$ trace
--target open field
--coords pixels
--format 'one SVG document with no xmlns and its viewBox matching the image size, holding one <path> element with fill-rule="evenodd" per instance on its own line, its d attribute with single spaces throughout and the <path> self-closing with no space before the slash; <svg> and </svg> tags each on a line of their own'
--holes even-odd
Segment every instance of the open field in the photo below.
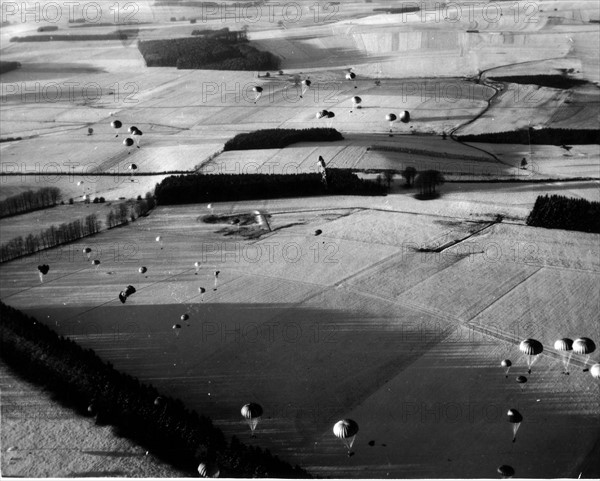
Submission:
<svg viewBox="0 0 600 481">
<path fill-rule="evenodd" d="M 96 352 L 119 368 L 181 398 L 188 406 L 212 417 L 225 432 L 258 444 L 320 476 L 355 477 L 487 477 L 502 463 L 512 464 L 525 477 L 575 476 L 585 463 L 598 435 L 599 387 L 588 374 L 580 372 L 581 361 L 574 359 L 570 380 L 559 374 L 560 359 L 551 350 L 537 364 L 525 391 L 504 377 L 498 360 L 512 357 L 516 374 L 524 369 L 516 344 L 523 336 L 534 335 L 549 347 L 557 335 L 600 337 L 592 322 L 600 299 L 590 290 L 598 281 L 599 264 L 590 257 L 597 235 L 542 230 L 516 225 L 491 226 L 437 217 L 362 210 L 298 210 L 293 201 L 265 201 L 275 231 L 256 242 L 219 234 L 219 226 L 199 223 L 202 206 L 163 207 L 130 226 L 103 233 L 94 238 L 103 263 L 97 271 L 57 250 L 46 281 L 40 285 L 34 270 L 35 258 L 4 264 L 0 276 L 2 300 L 35 316 Z M 339 417 L 352 417 L 362 426 L 350 460 L 330 432 L 330 425 Z M 447 255 L 414 252 L 415 246 L 438 245 L 473 232 L 477 226 L 484 230 L 467 240 L 480 248 Z M 239 406 L 252 399 L 266 409 L 256 439 L 251 439 L 239 417 Z M 526 418 L 516 445 L 510 443 L 511 433 L 503 411 L 517 405 Z M 129 282 L 139 291 L 121 306 L 115 295 Z M 442 456 L 433 464 L 421 453 L 432 443 Z M 247 203 L 215 205 L 217 212 L 242 211 Z M 178 333 L 170 328 L 184 312 L 191 316 Z M 566 437 L 577 436 L 577 443 L 550 449 Z M 212 270 L 221 270 L 215 292 Z M 539 282 L 552 289 L 541 298 Z M 145 276 L 136 272 L 139 264 L 149 267 Z M 197 259 L 203 263 L 197 276 L 193 264 Z M 531 262 L 531 245 L 537 246 L 537 257 Z M 314 238 L 315 228 L 323 229 L 323 235 Z M 464 457 L 463 452 L 478 453 L 476 457 Z M 578 312 L 565 323 L 566 313 Z M 508 258 L 496 260 L 498 250 Z M 154 239 L 161 234 L 163 249 Z M 208 288 L 202 297 L 197 286 Z"/>
<path fill-rule="evenodd" d="M 163 206 L 132 224 L 0 266 L 0 298 L 96 352 L 105 360 L 210 417 L 227 434 L 266 449 L 322 478 L 493 478 L 499 464 L 513 465 L 518 477 L 600 477 L 600 385 L 584 369 L 584 358 L 573 355 L 571 376 L 562 376 L 560 356 L 551 348 L 555 338 L 587 336 L 599 343 L 599 235 L 527 227 L 524 223 L 538 195 L 558 194 L 600 202 L 600 155 L 597 145 L 551 146 L 507 144 L 461 144 L 441 134 L 496 132 L 527 128 L 598 128 L 600 66 L 597 3 L 585 0 L 466 4 L 442 8 L 428 0 L 417 13 L 389 14 L 373 10 L 390 7 L 389 2 L 322 4 L 301 0 L 297 18 L 284 17 L 283 5 L 250 21 L 255 12 L 234 7 L 234 18 L 201 6 L 158 6 L 142 1 L 134 15 L 139 25 L 69 24 L 65 10 L 57 34 L 106 34 L 118 30 L 140 29 L 126 41 L 13 43 L 11 37 L 37 34 L 37 27 L 55 23 L 23 21 L 19 12 L 0 28 L 2 58 L 23 66 L 0 76 L 1 136 L 24 139 L 0 144 L 0 198 L 48 185 L 59 187 L 65 197 L 81 200 L 83 180 L 89 195 L 112 202 L 144 195 L 171 172 L 234 173 L 315 172 L 320 154 L 331 168 L 350 168 L 371 179 L 383 170 L 437 169 L 450 179 L 437 199 L 420 202 L 397 174 L 387 197 L 344 196 L 220 203 L 213 206 L 215 215 L 268 211 L 273 231 L 248 241 L 230 224 L 202 224 L 207 205 Z M 11 476 L 178 476 L 131 445 L 53 405 L 38 429 L 30 418 L 48 399 L 2 372 L 2 473 Z M 245 28 L 253 44 L 280 57 L 282 73 L 146 68 L 136 41 L 188 37 L 194 29 Z M 236 134 L 264 128 L 318 127 L 337 128 L 345 140 L 328 144 L 300 143 L 281 149 L 219 153 L 226 141 Z M 2 237 L 71 219 L 74 213 L 108 207 L 80 202 L 2 221 Z M 590 82 L 567 90 L 491 81 L 490 77 L 546 74 L 565 75 Z M 514 380 L 527 369 L 517 343 L 529 335 L 541 340 L 545 348 L 522 390 Z M 341 418 L 355 419 L 360 427 L 351 458 L 330 429 Z M 253 439 L 238 411 L 250 401 L 262 404 L 265 413 Z M 513 445 L 506 410 L 517 407 L 525 418 Z M 132 124 L 144 131 L 139 150 L 121 144 Z M 384 115 L 409 110 L 411 122 L 389 125 Z M 129 283 L 138 290 L 123 306 L 116 295 Z M 81 252 L 88 245 L 101 263 L 96 270 Z M 295 76 L 313 81 L 301 99 Z M 19 417 L 6 420 L 7 407 L 25 405 Z M 51 266 L 42 284 L 36 270 L 40 262 Z M 499 364 L 506 357 L 514 362 L 508 379 Z M 101 22 L 114 22 L 113 12 L 103 5 Z M 335 112 L 334 119 L 315 119 L 322 108 Z M 118 135 L 109 123 L 117 118 L 124 124 Z M 258 84 L 265 90 L 258 101 L 251 89 Z M 539 181 L 483 183 L 479 179 Z M 357 74 L 354 82 L 344 79 L 348 67 Z M 134 162 L 139 167 L 133 179 L 128 168 Z M 350 99 L 361 96 L 360 110 Z"/>
</svg>

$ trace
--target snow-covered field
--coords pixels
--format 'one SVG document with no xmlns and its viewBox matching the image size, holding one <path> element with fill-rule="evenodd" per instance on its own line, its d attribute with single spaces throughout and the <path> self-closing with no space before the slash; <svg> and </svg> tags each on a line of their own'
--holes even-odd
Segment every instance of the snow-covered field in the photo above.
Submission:
<svg viewBox="0 0 600 481">
<path fill-rule="evenodd" d="M 200 7 L 138 5 L 139 33 L 128 41 L 11 43 L 12 36 L 34 34 L 40 24 L 9 16 L 0 31 L 2 60 L 21 62 L 22 68 L 1 75 L 1 138 L 23 137 L 0 145 L 0 198 L 48 185 L 60 187 L 65 199 L 82 197 L 81 180 L 91 196 L 111 200 L 143 196 L 171 172 L 236 173 L 314 172 L 320 154 L 332 168 L 349 168 L 374 177 L 380 170 L 437 169 L 453 180 L 537 179 L 545 182 L 447 183 L 436 200 L 419 201 L 397 176 L 387 197 L 324 197 L 213 204 L 216 214 L 268 211 L 273 231 L 251 241 L 236 234 L 234 226 L 201 223 L 206 205 L 161 207 L 130 225 L 0 266 L 0 298 L 95 351 L 115 366 L 183 400 L 187 406 L 211 417 L 226 433 L 265 448 L 319 477 L 382 478 L 492 478 L 500 464 L 513 465 L 518 477 L 598 477 L 600 386 L 584 369 L 584 358 L 573 355 L 571 376 L 561 375 L 561 361 L 551 344 L 558 338 L 587 336 L 599 342 L 599 235 L 526 227 L 525 220 L 539 194 L 558 194 L 599 201 L 600 157 L 597 145 L 553 146 L 459 143 L 441 134 L 496 132 L 529 127 L 598 128 L 598 23 L 598 7 L 591 1 L 548 1 L 500 5 L 491 3 L 449 8 L 435 11 L 433 1 L 422 5 L 428 12 L 393 15 L 372 11 L 390 4 L 354 2 L 326 6 L 301 1 L 301 19 L 279 23 L 280 10 L 253 23 L 204 17 Z M 146 68 L 135 41 L 189 36 L 194 29 L 246 26 L 250 40 L 282 58 L 282 74 Z M 128 472 L 118 462 L 95 470 L 94 454 L 69 453 L 66 435 L 56 456 L 34 440 L 32 430 L 2 423 L 2 472 L 14 476 L 64 476 Z M 326 144 L 304 143 L 281 149 L 219 153 L 227 140 L 238 133 L 265 128 L 306 128 L 320 126 L 337 128 L 345 140 Z M 591 83 L 569 90 L 508 84 L 497 94 L 490 77 L 567 72 Z M 522 390 L 514 377 L 527 372 L 517 342 L 532 335 L 546 347 Z M 352 417 L 361 426 L 350 458 L 330 430 L 334 421 Z M 0 222 L 20 234 L 47 224 L 65 208 Z M 246 402 L 260 402 L 265 413 L 253 439 L 238 411 Z M 514 444 L 505 411 L 517 407 L 525 418 Z M 72 28 L 63 17 L 58 33 L 110 33 L 115 26 Z M 132 453 L 120 461 L 138 465 L 136 449 L 102 441 L 102 450 Z M 139 149 L 121 144 L 132 124 L 144 131 Z M 38 466 L 3 449 L 11 445 L 27 448 L 44 466 Z M 389 125 L 384 115 L 409 110 L 412 122 Z M 314 82 L 302 98 L 292 79 L 297 74 Z M 116 295 L 129 283 L 138 291 L 122 306 Z M 95 270 L 81 251 L 88 245 L 102 264 Z M 35 267 L 49 263 L 50 272 L 41 284 Z M 499 362 L 510 357 L 514 366 L 506 379 Z M 57 433 L 81 428 L 62 424 L 47 427 Z M 314 118 L 324 108 L 337 114 L 330 120 Z M 191 317 L 179 330 L 171 329 L 185 312 Z M 251 87 L 262 85 L 263 96 L 256 101 Z M 172 476 L 153 466 L 146 475 Z M 117 118 L 124 124 L 118 133 L 109 123 Z M 359 110 L 351 100 L 356 94 L 363 99 Z M 344 80 L 350 66 L 357 81 Z M 139 166 L 132 178 L 130 164 Z M 528 170 L 519 169 L 523 156 Z"/>
</svg>

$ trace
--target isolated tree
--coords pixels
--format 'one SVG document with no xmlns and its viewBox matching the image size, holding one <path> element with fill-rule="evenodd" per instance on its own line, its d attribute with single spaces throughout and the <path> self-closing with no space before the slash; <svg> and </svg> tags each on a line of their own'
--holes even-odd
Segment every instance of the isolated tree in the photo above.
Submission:
<svg viewBox="0 0 600 481">
<path fill-rule="evenodd" d="M 407 166 L 402 173 L 402 174 L 406 181 L 406 185 L 410 188 L 417 174 L 417 170 L 413 167 L 411 166 Z"/>
<path fill-rule="evenodd" d="M 526 169 L 527 164 L 528 164 L 526 159 L 524 156 L 521 161 L 521 169 Z"/>
<path fill-rule="evenodd" d="M 442 174 L 438 171 L 434 170 L 428 170 L 422 172 L 418 174 L 415 180 L 414 185 L 419 188 L 422 195 L 434 195 L 436 192 L 436 186 L 444 184 L 444 178 Z"/>
</svg>

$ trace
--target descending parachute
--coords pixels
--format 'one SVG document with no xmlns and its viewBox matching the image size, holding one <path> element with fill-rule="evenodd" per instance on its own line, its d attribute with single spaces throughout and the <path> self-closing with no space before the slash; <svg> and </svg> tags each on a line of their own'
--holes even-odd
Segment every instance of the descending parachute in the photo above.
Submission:
<svg viewBox="0 0 600 481">
<path fill-rule="evenodd" d="M 255 92 L 256 96 L 255 94 L 254 104 L 255 102 L 255 105 L 260 98 L 262 96 L 263 88 L 259 86 L 256 86 L 252 88 L 252 91 Z"/>
<path fill-rule="evenodd" d="M 135 126 L 130 126 L 128 129 L 128 133 L 131 134 L 135 133 L 134 132 L 138 130 L 139 129 Z"/>
<path fill-rule="evenodd" d="M 129 165 L 128 168 L 131 172 L 131 176 L 130 181 L 133 182 L 134 182 L 134 178 L 135 172 L 138 168 L 136 164 L 133 163 Z"/>
<path fill-rule="evenodd" d="M 513 477 L 515 474 L 515 469 L 508 465 L 502 465 L 497 468 L 497 473 L 501 475 L 503 479 L 507 479 Z"/>
<path fill-rule="evenodd" d="M 539 354 L 543 352 L 543 348 L 542 344 L 538 341 L 534 339 L 525 339 L 520 343 L 519 350 L 527 356 L 528 372 L 530 375 L 532 366 L 538 358 Z"/>
<path fill-rule="evenodd" d="M 119 133 L 119 129 L 122 127 L 122 123 L 118 120 L 115 120 L 111 122 L 111 127 L 117 130 L 117 135 L 116 133 L 115 137 L 118 137 Z"/>
<path fill-rule="evenodd" d="M 573 343 L 573 353 L 580 355 L 587 355 L 583 371 L 587 370 L 585 367 L 588 363 L 592 353 L 594 352 L 596 348 L 595 343 L 591 339 L 584 337 L 576 339 Z"/>
<path fill-rule="evenodd" d="M 590 372 L 593 378 L 598 379 L 600 379 L 600 365 L 599 363 L 595 363 L 590 369 Z"/>
<path fill-rule="evenodd" d="M 189 315 L 186 313 L 182 315 L 181 318 L 182 321 L 187 321 L 189 319 Z"/>
<path fill-rule="evenodd" d="M 526 376 L 521 376 L 523 375 L 516 377 L 516 382 L 521 385 L 521 390 L 525 389 L 524 388 L 525 382 L 526 384 L 528 380 Z"/>
<path fill-rule="evenodd" d="M 327 125 L 328 128 L 331 128 L 333 120 L 331 120 L 335 117 L 335 113 L 331 111 L 328 111 L 327 116 L 328 120 Z"/>
<path fill-rule="evenodd" d="M 121 291 L 119 295 L 119 299 L 123 305 L 126 301 L 129 296 L 133 295 L 136 291 L 136 290 L 132 285 L 128 285 L 125 289 L 126 290 Z"/>
<path fill-rule="evenodd" d="M 327 117 L 329 112 L 326 110 L 322 110 L 318 112 L 317 111 L 316 118 L 319 119 L 320 119 L 324 117 Z"/>
<path fill-rule="evenodd" d="M 133 139 L 129 138 L 124 139 L 123 144 L 124 145 L 129 148 L 130 147 L 134 145 L 134 143 Z M 130 153 L 129 149 L 128 151 L 128 155 Z"/>
<path fill-rule="evenodd" d="M 360 105 L 362 103 L 362 99 L 360 97 L 356 96 L 355 96 L 353 97 L 352 98 L 353 108 L 361 108 Z M 352 110 L 349 112 L 352 113 Z"/>
<path fill-rule="evenodd" d="M 38 269 L 40 281 L 41 282 L 43 283 L 43 276 L 45 276 L 49 271 L 49 266 L 44 264 L 45 265 L 38 265 Z"/>
<path fill-rule="evenodd" d="M 397 117 L 394 113 L 390 113 L 385 116 L 387 122 L 388 120 L 389 124 L 389 136 L 393 136 L 392 132 L 393 124 L 397 119 Z"/>
<path fill-rule="evenodd" d="M 206 291 L 207 290 L 203 287 L 198 287 L 198 290 L 201 296 L 201 301 L 204 301 L 204 295 Z"/>
<path fill-rule="evenodd" d="M 177 329 L 181 329 L 181 325 L 179 324 L 174 324 L 172 327 L 172 329 L 176 330 Z"/>
<path fill-rule="evenodd" d="M 98 268 L 101 263 L 100 260 L 96 259 L 91 262 L 95 267 L 96 272 Z"/>
<path fill-rule="evenodd" d="M 244 405 L 241 410 L 241 413 L 251 429 L 252 435 L 254 438 L 254 432 L 260 420 L 263 413 L 263 409 L 259 404 L 255 403 L 250 403 Z"/>
<path fill-rule="evenodd" d="M 137 129 L 138 130 L 134 130 L 131 135 L 134 137 L 137 144 L 137 148 L 140 148 L 140 143 L 141 137 L 143 134 L 141 130 Z"/>
<path fill-rule="evenodd" d="M 300 98 L 304 98 L 303 97 L 306 91 L 310 88 L 311 84 L 311 81 L 308 79 L 306 79 L 301 82 L 302 86 L 302 88 Z"/>
<path fill-rule="evenodd" d="M 160 245 L 161 251 L 163 248 L 163 243 L 162 238 L 161 236 L 157 236 L 156 239 L 156 243 L 157 241 Z"/>
<path fill-rule="evenodd" d="M 154 403 L 155 406 L 160 406 L 164 405 L 164 399 L 160 396 L 159 396 L 155 398 Z"/>
<path fill-rule="evenodd" d="M 350 71 L 345 74 L 346 81 L 347 80 L 353 80 L 354 82 L 354 88 L 356 89 L 357 87 L 355 79 L 356 79 L 356 74 Z"/>
<path fill-rule="evenodd" d="M 356 435 L 359 429 L 357 423 L 353 420 L 349 419 L 345 419 L 339 421 L 334 425 L 333 430 L 334 435 L 338 438 L 342 440 L 348 451 L 348 455 L 351 455 L 350 451 L 352 447 L 355 440 Z"/>
<path fill-rule="evenodd" d="M 522 415 L 515 409 L 510 409 L 507 413 L 508 417 L 508 421 L 513 425 L 513 444 L 516 440 L 516 435 L 521 423 L 523 419 Z"/>
<path fill-rule="evenodd" d="M 315 232 L 315 236 L 318 236 L 322 234 L 322 230 L 318 229 Z"/>
<path fill-rule="evenodd" d="M 194 264 L 196 270 L 195 274 L 198 275 L 199 270 L 201 266 L 201 263 L 197 261 Z"/>
<path fill-rule="evenodd" d="M 201 477 L 208 478 L 218 478 L 220 474 L 220 471 L 217 466 L 209 463 L 200 463 L 198 467 L 198 471 Z"/>
<path fill-rule="evenodd" d="M 506 359 L 501 362 L 501 366 L 505 368 L 506 368 L 506 378 L 508 378 L 508 373 L 512 364 L 512 362 L 508 359 Z"/>
<path fill-rule="evenodd" d="M 143 266 L 138 269 L 139 273 L 143 274 L 147 272 L 147 268 L 144 266 Z"/>
<path fill-rule="evenodd" d="M 258 210 L 252 211 L 256 221 L 260 226 L 266 225 L 269 231 L 273 231 L 272 230 L 268 221 L 267 216 L 264 212 Z"/>
<path fill-rule="evenodd" d="M 410 120 L 410 115 L 408 111 L 403 111 L 401 115 L 400 116 L 400 121 L 404 123 L 408 123 Z"/>
<path fill-rule="evenodd" d="M 563 338 L 555 341 L 554 345 L 554 349 L 560 352 L 564 368 L 563 374 L 569 374 L 568 368 L 573 351 L 573 341 L 568 338 Z"/>
<path fill-rule="evenodd" d="M 88 247 L 87 247 L 83 249 L 83 253 L 86 254 L 88 260 L 90 259 L 91 255 L 92 249 Z"/>
</svg>

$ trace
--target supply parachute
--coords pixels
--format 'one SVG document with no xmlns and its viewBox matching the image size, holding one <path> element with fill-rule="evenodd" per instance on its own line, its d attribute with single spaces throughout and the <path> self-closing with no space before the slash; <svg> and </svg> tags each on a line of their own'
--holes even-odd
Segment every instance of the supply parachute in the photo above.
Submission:
<svg viewBox="0 0 600 481">
<path fill-rule="evenodd" d="M 507 413 L 508 417 L 508 421 L 512 424 L 513 436 L 513 444 L 516 440 L 516 435 L 521 423 L 523 419 L 522 415 L 515 409 L 510 409 Z"/>
<path fill-rule="evenodd" d="M 506 369 L 505 377 L 508 378 L 508 374 L 511 366 L 512 366 L 512 362 L 508 359 L 504 359 L 506 360 L 501 361 L 501 366 Z"/>
<path fill-rule="evenodd" d="M 348 451 L 348 455 L 350 455 L 352 447 L 359 429 L 357 423 L 353 420 L 349 419 L 345 419 L 339 421 L 334 425 L 333 430 L 334 435 L 338 438 L 342 440 Z"/>
<path fill-rule="evenodd" d="M 263 411 L 262 407 L 256 403 L 250 403 L 244 405 L 241 410 L 241 414 L 246 421 L 250 428 L 254 438 L 254 432 L 259 422 L 260 422 Z"/>
<path fill-rule="evenodd" d="M 563 374 L 569 374 L 568 368 L 573 352 L 573 341 L 568 338 L 564 338 L 557 340 L 554 344 L 554 349 L 560 352 L 564 368 Z"/>
<path fill-rule="evenodd" d="M 531 374 L 531 368 L 540 355 L 543 351 L 543 347 L 541 343 L 534 339 L 524 339 L 520 344 L 519 348 L 521 352 L 527 356 L 528 373 Z"/>
</svg>

